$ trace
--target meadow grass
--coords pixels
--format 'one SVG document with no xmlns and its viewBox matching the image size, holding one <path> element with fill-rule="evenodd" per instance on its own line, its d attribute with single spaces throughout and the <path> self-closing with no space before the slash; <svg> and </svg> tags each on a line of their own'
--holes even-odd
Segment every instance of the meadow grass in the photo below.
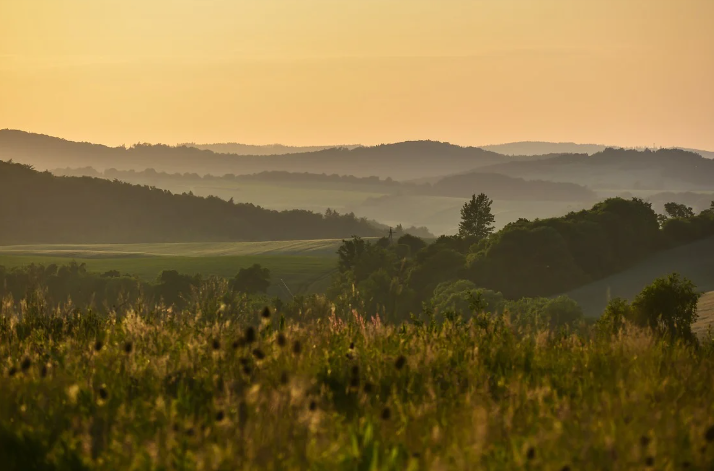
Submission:
<svg viewBox="0 0 714 471">
<path fill-rule="evenodd" d="M 246 268 L 256 263 L 270 270 L 272 283 L 268 290 L 270 296 L 290 297 L 280 281 L 282 279 L 294 295 L 300 294 L 323 293 L 328 288 L 331 276 L 336 269 L 336 255 L 328 256 L 268 255 L 214 256 L 130 256 L 72 257 L 65 257 L 40 254 L 26 255 L 8 255 L 0 253 L 0 265 L 9 268 L 23 266 L 33 263 L 47 265 L 53 264 L 62 265 L 74 260 L 78 263 L 85 263 L 88 271 L 103 273 L 110 270 L 115 270 L 138 277 L 146 281 L 154 281 L 163 270 L 175 270 L 184 274 L 216 275 L 227 278 L 233 278 L 241 268 Z"/>
<path fill-rule="evenodd" d="M 0 349 L 2 384 L 0 391 L 0 449 L 6 469 L 315 469 L 333 470 L 424 469 L 540 469 L 549 470 L 710 469 L 714 461 L 714 354 L 711 342 L 696 346 L 654 338 L 650 332 L 630 327 L 616 335 L 604 336 L 587 327 L 559 332 L 515 330 L 506 319 L 480 315 L 468 322 L 391 326 L 357 315 L 313 319 L 309 316 L 286 322 L 268 311 L 259 322 L 207 295 L 182 314 L 157 306 L 100 319 L 88 313 L 53 311 L 38 301 L 15 306 L 5 302 L 0 313 Z"/>
</svg>

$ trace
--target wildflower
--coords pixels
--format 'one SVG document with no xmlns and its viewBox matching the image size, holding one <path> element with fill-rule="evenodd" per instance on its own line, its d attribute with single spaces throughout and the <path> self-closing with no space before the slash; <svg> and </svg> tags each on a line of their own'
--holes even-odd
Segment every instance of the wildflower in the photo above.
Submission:
<svg viewBox="0 0 714 471">
<path fill-rule="evenodd" d="M 311 411 L 315 411 L 317 409 L 317 405 L 316 401 L 312 400 L 311 400 L 309 404 L 309 410 Z"/>
<path fill-rule="evenodd" d="M 94 345 L 94 350 L 98 352 L 103 348 L 103 343 L 101 340 L 97 340 Z"/>
<path fill-rule="evenodd" d="M 391 419 L 391 411 L 389 407 L 386 407 L 382 410 L 381 415 L 381 419 L 386 421 Z"/>
<path fill-rule="evenodd" d="M 268 319 L 271 317 L 271 313 L 270 308 L 266 306 L 263 310 L 261 314 L 261 317 L 264 319 Z"/>
<path fill-rule="evenodd" d="M 300 341 L 296 340 L 293 344 L 293 353 L 296 355 L 300 355 L 302 348 Z"/>
<path fill-rule="evenodd" d="M 534 447 L 529 447 L 526 453 L 526 456 L 528 460 L 533 460 L 535 457 L 536 452 Z"/>
<path fill-rule="evenodd" d="M 258 348 L 256 348 L 252 352 L 256 359 L 261 360 L 265 358 L 265 355 L 263 351 Z"/>
<path fill-rule="evenodd" d="M 213 350 L 220 350 L 221 344 L 220 346 L 220 342 L 218 339 L 214 339 L 212 342 L 212 346 Z"/>
<path fill-rule="evenodd" d="M 284 334 L 283 333 L 279 333 L 277 337 L 277 343 L 280 347 L 284 347 L 287 343 L 287 340 Z"/>
<path fill-rule="evenodd" d="M 713 425 L 709 427 L 705 433 L 705 438 L 707 442 L 711 442 L 714 441 L 714 425 Z"/>
<path fill-rule="evenodd" d="M 247 344 L 251 344 L 251 343 L 255 342 L 256 338 L 255 330 L 252 326 L 248 326 L 245 331 L 245 335 L 244 339 Z"/>
<path fill-rule="evenodd" d="M 220 410 L 216 413 L 215 421 L 216 419 L 216 422 L 220 422 L 224 420 L 225 415 L 224 411 Z"/>
<path fill-rule="evenodd" d="M 406 358 L 402 355 L 400 355 L 396 360 L 395 362 L 395 366 L 397 370 L 401 370 L 404 366 L 406 363 Z"/>
<path fill-rule="evenodd" d="M 31 361 L 29 357 L 25 357 L 22 362 L 21 364 L 21 368 L 23 371 L 27 371 L 31 366 Z"/>
<path fill-rule="evenodd" d="M 130 354 L 132 352 L 133 348 L 133 344 L 131 341 L 127 341 L 124 346 L 124 351 L 128 354 Z"/>
</svg>

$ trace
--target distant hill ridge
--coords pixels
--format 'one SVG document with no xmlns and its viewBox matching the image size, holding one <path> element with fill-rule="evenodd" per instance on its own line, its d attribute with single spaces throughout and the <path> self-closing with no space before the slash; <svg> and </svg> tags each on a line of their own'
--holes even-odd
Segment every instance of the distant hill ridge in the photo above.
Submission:
<svg viewBox="0 0 714 471">
<path fill-rule="evenodd" d="M 48 136 L 12 130 L 0 130 L 0 159 L 30 164 L 41 170 L 63 167 L 92 167 L 98 170 L 113 168 L 121 170 L 141 170 L 152 168 L 159 171 L 206 174 L 247 174 L 278 170 L 286 171 L 351 175 L 362 177 L 371 176 L 390 177 L 396 179 L 411 179 L 449 172 L 465 171 L 482 166 L 511 161 L 515 159 L 475 147 L 464 147 L 433 141 L 414 141 L 350 149 L 334 148 L 296 154 L 278 155 L 249 155 L 219 154 L 211 151 L 182 146 L 138 144 L 130 147 L 111 147 L 95 144 L 74 142 Z"/>
<path fill-rule="evenodd" d="M 340 148 L 352 149 L 362 146 L 358 145 L 340 145 L 318 146 L 290 146 L 278 144 L 262 145 L 251 145 L 231 142 L 231 143 L 198 144 L 192 143 L 183 143 L 178 146 L 193 147 L 202 150 L 209 150 L 216 153 L 242 155 L 281 155 L 312 152 L 329 149 Z"/>
</svg>

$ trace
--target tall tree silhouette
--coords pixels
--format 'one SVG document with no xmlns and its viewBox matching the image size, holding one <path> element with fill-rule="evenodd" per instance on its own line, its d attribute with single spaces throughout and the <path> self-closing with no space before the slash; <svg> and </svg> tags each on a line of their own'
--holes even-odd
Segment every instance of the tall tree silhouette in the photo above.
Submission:
<svg viewBox="0 0 714 471">
<path fill-rule="evenodd" d="M 464 204 L 461 210 L 461 221 L 459 225 L 459 235 L 462 237 L 468 237 L 480 239 L 485 238 L 493 232 L 493 224 L 495 219 L 491 212 L 491 206 L 493 201 L 487 197 L 483 192 L 477 196 L 474 194 L 469 202 Z"/>
</svg>

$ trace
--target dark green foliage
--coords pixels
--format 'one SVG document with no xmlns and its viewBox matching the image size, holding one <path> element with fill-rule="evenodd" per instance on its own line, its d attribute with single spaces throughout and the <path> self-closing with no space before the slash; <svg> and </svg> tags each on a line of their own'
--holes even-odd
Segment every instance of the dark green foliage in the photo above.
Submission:
<svg viewBox="0 0 714 471">
<path fill-rule="evenodd" d="M 692 208 L 685 205 L 674 202 L 669 202 L 664 205 L 667 215 L 672 218 L 688 218 L 694 216 L 694 212 Z"/>
<path fill-rule="evenodd" d="M 265 293 L 271 282 L 270 270 L 262 267 L 260 264 L 254 264 L 248 268 L 241 268 L 236 276 L 231 281 L 230 285 L 233 290 L 248 294 Z"/>
<path fill-rule="evenodd" d="M 632 309 L 630 305 L 625 299 L 619 298 L 614 298 L 609 301 L 604 312 L 597 322 L 597 326 L 600 332 L 607 334 L 615 334 L 624 328 L 626 321 L 632 319 Z"/>
<path fill-rule="evenodd" d="M 673 273 L 668 276 L 656 279 L 653 283 L 645 288 L 635 299 L 632 304 L 632 319 L 641 326 L 646 326 L 676 338 L 682 338 L 688 340 L 694 339 L 690 326 L 697 320 L 697 306 L 700 295 L 691 281 L 685 278 L 681 278 L 678 273 Z"/>
<path fill-rule="evenodd" d="M 474 194 L 469 202 L 464 204 L 461 210 L 461 221 L 459 225 L 459 236 L 466 238 L 473 238 L 478 241 L 487 237 L 493 232 L 493 224 L 495 219 L 491 212 L 491 206 L 493 201 L 487 197 L 483 192 L 477 196 Z"/>
<path fill-rule="evenodd" d="M 202 198 L 189 194 L 176 194 L 156 188 L 86 177 L 56 177 L 46 172 L 42 174 L 24 165 L 0 162 L 0 243 L 104 243 L 266 240 L 319 239 L 344 237 L 351 234 L 374 237 L 380 231 L 364 219 L 358 219 L 354 214 L 325 216 L 304 210 L 272 211 L 250 204 L 236 204 L 213 197 Z"/>
<path fill-rule="evenodd" d="M 405 234 L 398 239 L 397 242 L 400 245 L 404 245 L 409 247 L 409 255 L 413 256 L 427 245 L 421 238 L 414 236 L 410 234 Z"/>
</svg>

